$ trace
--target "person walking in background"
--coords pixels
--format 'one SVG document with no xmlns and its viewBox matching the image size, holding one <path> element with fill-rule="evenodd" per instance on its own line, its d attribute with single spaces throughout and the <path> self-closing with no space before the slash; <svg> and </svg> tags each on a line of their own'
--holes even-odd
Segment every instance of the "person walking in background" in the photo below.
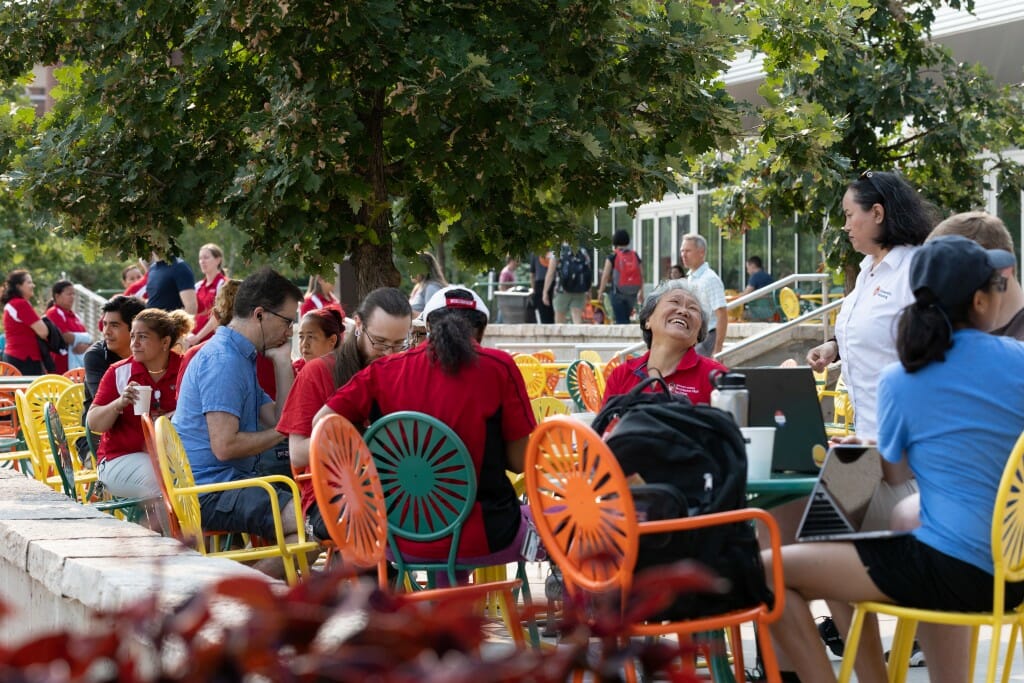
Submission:
<svg viewBox="0 0 1024 683">
<path fill-rule="evenodd" d="M 598 301 L 603 301 L 604 294 L 610 284 L 612 288 L 610 294 L 610 298 L 615 324 L 628 324 L 634 309 L 643 304 L 643 277 L 640 258 L 635 251 L 629 248 L 630 240 L 629 233 L 625 230 L 617 230 L 613 236 L 612 243 L 614 247 L 613 253 L 606 258 L 597 294 Z"/>
<path fill-rule="evenodd" d="M 567 242 L 563 242 L 559 255 L 549 254 L 549 265 L 544 284 L 545 294 L 544 303 L 553 305 L 556 324 L 565 324 L 570 314 L 573 324 L 582 324 L 583 309 L 588 304 L 593 277 L 593 267 L 587 251 L 583 249 L 573 249 Z M 554 298 L 550 297 L 554 290 Z"/>
<path fill-rule="evenodd" d="M 518 260 L 510 255 L 507 259 L 506 264 L 500 272 L 498 280 L 498 291 L 508 291 L 514 286 L 517 278 L 516 274 L 516 270 L 518 266 Z"/>
<path fill-rule="evenodd" d="M 438 291 L 448 285 L 439 264 L 433 255 L 428 252 L 423 252 L 418 255 L 418 271 L 413 272 L 414 285 L 409 298 L 409 302 L 414 314 L 419 315 L 424 309 L 426 302 Z"/>
<path fill-rule="evenodd" d="M 36 312 L 31 303 L 35 287 L 31 274 L 27 271 L 18 269 L 8 274 L 0 301 L 3 305 L 3 320 L 5 336 L 5 344 L 3 360 L 17 368 L 24 375 L 39 375 L 46 374 L 39 339 L 48 340 L 49 331 L 45 323 Z"/>
<path fill-rule="evenodd" d="M 51 287 L 51 299 L 43 316 L 52 322 L 61 333 L 67 347 L 59 352 L 51 352 L 54 368 L 53 373 L 63 374 L 72 368 L 82 367 L 82 356 L 91 344 L 91 337 L 87 332 L 84 325 L 74 311 L 75 292 L 73 284 L 67 280 L 60 280 Z"/>
<path fill-rule="evenodd" d="M 537 322 L 541 324 L 554 324 L 554 310 L 550 303 L 550 299 L 546 299 L 545 285 L 546 277 L 552 255 L 550 251 L 546 256 L 541 257 L 533 254 L 530 259 L 530 271 L 533 288 L 532 302 Z"/>
<path fill-rule="evenodd" d="M 200 247 L 198 254 L 198 263 L 204 278 L 194 284 L 197 310 L 195 317 L 195 329 L 186 339 L 186 345 L 192 346 L 205 340 L 211 336 L 218 325 L 217 319 L 211 315 L 216 294 L 227 279 L 223 267 L 223 251 L 215 244 L 209 243 Z"/>
<path fill-rule="evenodd" d="M 707 336 L 697 347 L 697 353 L 710 357 L 722 351 L 727 332 L 728 317 L 723 283 L 717 273 L 710 268 L 706 261 L 707 242 L 701 235 L 694 233 L 683 236 L 680 254 L 683 264 L 688 270 L 687 283 L 698 298 L 708 322 Z"/>
<path fill-rule="evenodd" d="M 147 282 L 145 292 L 145 297 L 149 306 L 169 311 L 181 309 L 194 316 L 197 311 L 195 280 L 192 269 L 181 257 L 175 257 L 169 262 L 153 251 L 151 264 L 147 273 Z"/>
</svg>

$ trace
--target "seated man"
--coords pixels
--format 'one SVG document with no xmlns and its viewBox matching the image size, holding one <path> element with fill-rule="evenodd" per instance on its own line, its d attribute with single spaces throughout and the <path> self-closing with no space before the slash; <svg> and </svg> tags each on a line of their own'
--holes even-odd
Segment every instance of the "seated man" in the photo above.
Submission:
<svg viewBox="0 0 1024 683">
<path fill-rule="evenodd" d="M 85 374 L 84 387 L 85 397 L 83 414 L 87 413 L 104 374 L 110 366 L 130 355 L 130 329 L 135 316 L 145 308 L 144 302 L 136 297 L 117 295 L 102 306 L 102 339 L 91 346 L 84 355 L 84 364 Z"/>
<path fill-rule="evenodd" d="M 279 444 L 285 437 L 274 428 L 293 382 L 290 343 L 301 293 L 293 283 L 267 267 L 243 280 L 235 297 L 232 322 L 219 328 L 190 362 L 180 382 L 178 408 L 173 419 L 190 462 L 197 484 L 233 481 L 256 476 L 257 455 Z M 210 530 L 245 532 L 272 539 L 275 528 L 266 492 L 255 487 L 200 495 L 202 526 Z M 273 362 L 276 384 L 276 403 L 259 386 L 256 375 L 256 353 L 266 354 Z M 291 503 L 290 489 L 282 487 L 277 491 L 287 541 L 296 541 L 297 524 Z M 255 563 L 257 568 L 275 575 L 281 574 L 282 563 L 276 558 Z"/>
</svg>

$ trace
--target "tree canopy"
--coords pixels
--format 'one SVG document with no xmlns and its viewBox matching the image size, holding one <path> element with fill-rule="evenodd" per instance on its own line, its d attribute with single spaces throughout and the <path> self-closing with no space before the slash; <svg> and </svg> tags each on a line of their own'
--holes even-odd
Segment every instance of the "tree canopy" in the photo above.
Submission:
<svg viewBox="0 0 1024 683">
<path fill-rule="evenodd" d="M 760 224 L 772 213 L 804 213 L 806 228 L 818 232 L 823 216 L 832 219 L 823 234 L 822 247 L 830 267 L 844 266 L 856 259 L 836 217 L 843 193 L 855 175 L 867 170 L 898 170 L 943 213 L 977 208 L 981 204 L 985 168 L 996 167 L 1007 186 L 1021 188 L 1021 167 L 1001 157 L 1004 150 L 1024 143 L 1022 109 L 1018 91 L 997 86 L 981 66 L 958 62 L 948 50 L 930 39 L 936 10 L 943 4 L 970 10 L 972 2 L 927 0 L 913 4 L 880 0 L 851 0 L 831 24 L 834 30 L 816 30 L 814 21 L 778 26 L 779 18 L 800 13 L 807 4 L 798 0 L 777 0 L 771 10 L 748 6 L 745 12 L 761 28 L 751 32 L 751 46 L 765 57 L 766 79 L 758 91 L 765 100 L 751 108 L 758 127 L 726 154 L 708 155 L 702 180 L 717 188 L 719 224 L 733 235 Z"/>
<path fill-rule="evenodd" d="M 342 3 L 269 0 L 204 0 L 182 3 L 160 0 L 27 0 L 0 4 L 0 79 L 9 82 L 37 63 L 62 64 L 58 106 L 8 159 L 8 175 L 23 197 L 58 216 L 70 232 L 135 255 L 154 247 L 174 249 L 185 223 L 225 217 L 248 236 L 251 250 L 318 271 L 350 254 L 358 274 L 360 295 L 377 286 L 398 284 L 393 252 L 413 253 L 443 235 L 463 264 L 481 265 L 565 239 L 588 239 L 580 219 L 619 196 L 635 205 L 678 189 L 676 180 L 698 154 L 730 146 L 740 130 L 738 111 L 719 79 L 735 49 L 731 19 L 706 0 L 526 0 L 467 3 L 450 0 L 352 0 Z"/>
</svg>

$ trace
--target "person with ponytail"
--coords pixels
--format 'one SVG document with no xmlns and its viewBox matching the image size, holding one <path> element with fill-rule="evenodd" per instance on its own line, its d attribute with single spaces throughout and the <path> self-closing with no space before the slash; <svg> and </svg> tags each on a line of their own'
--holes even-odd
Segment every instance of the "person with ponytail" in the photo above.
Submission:
<svg viewBox="0 0 1024 683">
<path fill-rule="evenodd" d="M 991 610 L 993 598 L 992 506 L 1007 459 L 1024 426 L 1024 342 L 987 333 L 998 321 L 1000 298 L 1007 285 L 1005 272 L 1015 264 L 1014 256 L 1005 250 L 987 250 L 959 234 L 933 238 L 917 250 L 908 270 L 913 302 L 900 313 L 896 336 L 897 362 L 883 369 L 878 390 L 879 450 L 884 459 L 916 477 L 920 491 L 921 525 L 908 534 L 849 542 L 792 544 L 781 550 L 787 589 L 783 617 L 772 626 L 772 636 L 792 662 L 801 681 L 836 680 L 824 647 L 814 647 L 818 632 L 808 606 L 811 600 L 881 601 L 919 608 L 969 612 Z M 944 652 L 966 652 L 967 629 L 920 629 L 918 636 L 927 661 L 949 661 Z M 863 638 L 856 671 L 859 680 L 885 680 L 886 672 L 879 638 Z M 969 657 L 953 657 L 948 665 L 930 668 L 931 681 L 967 681 Z M 1024 600 L 1024 582 L 1006 583 L 1005 606 L 1010 611 Z M 771 573 L 771 553 L 765 553 L 766 572 Z"/>
<path fill-rule="evenodd" d="M 2 360 L 14 366 L 24 375 L 41 375 L 46 372 L 42 356 L 43 351 L 36 339 L 48 340 L 49 330 L 31 304 L 35 286 L 30 273 L 22 269 L 17 269 L 8 274 L 0 301 L 3 306 L 3 327 L 7 338 Z"/>
<path fill-rule="evenodd" d="M 465 287 L 457 285 L 442 288 L 427 301 L 423 311 L 429 333 L 426 342 L 403 353 L 379 359 L 360 372 L 330 397 L 314 419 L 314 423 L 329 414 L 340 414 L 361 428 L 375 415 L 410 410 L 433 416 L 449 426 L 462 440 L 476 465 L 478 483 L 477 500 L 462 530 L 459 558 L 474 563 L 485 556 L 490 564 L 520 560 L 521 545 L 528 528 L 528 508 L 521 506 L 504 471 L 522 472 L 526 445 L 535 422 L 522 376 L 509 353 L 480 345 L 489 319 L 489 310 L 477 294 Z M 418 543 L 399 541 L 402 552 L 425 559 L 444 559 L 449 549 L 448 542 Z"/>
<path fill-rule="evenodd" d="M 51 352 L 55 374 L 63 374 L 71 368 L 82 367 L 82 356 L 91 344 L 91 338 L 82 322 L 73 310 L 76 295 L 73 283 L 68 280 L 59 280 L 51 286 L 51 299 L 48 303 L 44 316 L 52 322 L 61 333 L 67 346 L 59 352 Z"/>
</svg>

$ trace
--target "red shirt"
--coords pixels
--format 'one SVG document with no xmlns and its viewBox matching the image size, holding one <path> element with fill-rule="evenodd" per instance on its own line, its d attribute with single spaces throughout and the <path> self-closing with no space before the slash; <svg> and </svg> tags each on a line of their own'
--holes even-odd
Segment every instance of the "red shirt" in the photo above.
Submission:
<svg viewBox="0 0 1024 683">
<path fill-rule="evenodd" d="M 273 362 L 269 358 L 262 354 L 257 352 L 256 363 L 257 380 L 259 385 L 272 399 L 276 400 L 276 380 Z M 178 377 L 177 387 L 180 388 L 181 382 L 188 364 L 194 356 L 205 343 L 205 341 L 188 348 L 182 359 L 177 377 Z M 175 397 L 177 398 L 177 389 Z"/>
<path fill-rule="evenodd" d="M 727 371 L 726 366 L 712 359 L 699 355 L 692 346 L 683 356 L 674 372 L 664 377 L 672 393 L 684 395 L 694 404 L 709 404 L 712 387 L 709 377 L 711 370 Z M 629 360 L 613 370 L 607 381 L 604 397 L 605 403 L 612 396 L 625 394 L 647 377 L 647 365 L 650 353 L 649 352 L 638 358 Z M 649 391 L 655 390 L 652 386 Z"/>
<path fill-rule="evenodd" d="M 384 415 L 403 410 L 418 411 L 439 419 L 459 435 L 476 464 L 478 481 L 477 501 L 463 528 L 458 556 L 463 557 L 483 556 L 502 549 L 512 542 L 519 528 L 520 516 L 519 503 L 506 475 L 505 444 L 528 436 L 534 427 L 535 422 L 522 375 L 510 355 L 503 351 L 474 345 L 478 353 L 478 359 L 454 375 L 447 374 L 430 359 L 430 342 L 405 352 L 378 359 L 357 374 L 327 401 L 327 406 L 360 427 L 367 422 L 375 405 Z M 413 555 L 430 559 L 447 557 L 448 542 L 416 543 L 400 541 L 399 546 Z M 486 503 L 486 515 L 480 501 Z"/>
<path fill-rule="evenodd" d="M 73 332 L 71 333 L 85 332 L 86 329 L 81 321 L 73 311 L 60 308 L 56 306 L 51 306 L 44 314 L 49 320 L 53 322 L 62 333 Z M 62 374 L 68 371 L 68 351 L 66 350 L 59 354 L 50 352 L 55 364 L 54 372 L 57 374 Z"/>
<path fill-rule="evenodd" d="M 211 317 L 212 307 L 217 293 L 219 289 L 227 279 L 223 273 L 218 272 L 215 277 L 212 283 L 207 283 L 206 279 L 201 280 L 195 284 L 197 307 L 197 313 L 194 319 L 194 333 L 201 331 Z M 206 334 L 200 341 L 209 338 L 210 334 Z"/>
<path fill-rule="evenodd" d="M 282 434 L 309 437 L 312 431 L 312 420 L 315 415 L 335 392 L 333 373 L 334 355 L 327 355 L 308 362 L 297 375 L 285 403 L 276 430 Z M 313 488 L 309 480 L 298 482 L 301 494 L 302 509 L 305 513 L 315 500 Z"/>
<path fill-rule="evenodd" d="M 92 404 L 102 406 L 116 401 L 125 387 L 133 380 L 139 385 L 153 387 L 151 417 L 155 417 L 175 411 L 177 382 L 182 357 L 173 351 L 169 355 L 168 367 L 159 382 L 154 382 L 145 366 L 131 358 L 119 361 L 110 366 L 103 376 Z M 135 415 L 134 406 L 127 406 L 110 429 L 103 433 L 97 451 L 97 457 L 100 462 L 113 459 L 130 453 L 145 452 L 145 443 L 140 416 Z"/>
<path fill-rule="evenodd" d="M 304 299 L 300 307 L 300 318 L 310 311 L 319 309 L 331 304 L 337 305 L 340 309 L 340 306 L 332 294 L 327 293 L 322 296 L 311 294 Z M 341 316 L 344 317 L 344 311 Z"/>
<path fill-rule="evenodd" d="M 43 360 L 37 340 L 38 336 L 30 326 L 41 319 L 28 301 L 22 297 L 18 296 L 11 299 L 4 307 L 3 320 L 6 344 L 4 352 L 8 355 L 23 360 Z"/>
</svg>

